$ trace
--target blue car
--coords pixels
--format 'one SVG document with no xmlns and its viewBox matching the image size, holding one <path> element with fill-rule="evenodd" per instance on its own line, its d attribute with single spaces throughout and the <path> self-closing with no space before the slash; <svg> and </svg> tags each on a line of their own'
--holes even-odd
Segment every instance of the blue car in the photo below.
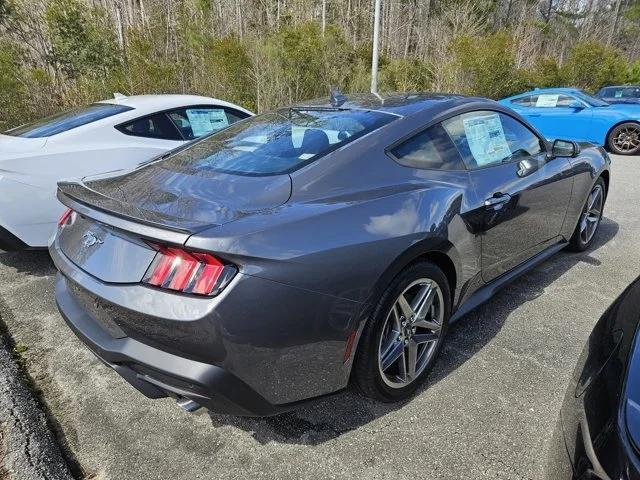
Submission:
<svg viewBox="0 0 640 480">
<path fill-rule="evenodd" d="M 640 153 L 640 105 L 628 104 L 612 104 L 574 88 L 550 88 L 548 89 L 538 89 L 500 100 L 502 104 L 511 108 L 525 117 L 549 140 L 560 138 L 581 141 L 587 141 L 607 147 L 613 154 L 634 155 Z"/>
</svg>

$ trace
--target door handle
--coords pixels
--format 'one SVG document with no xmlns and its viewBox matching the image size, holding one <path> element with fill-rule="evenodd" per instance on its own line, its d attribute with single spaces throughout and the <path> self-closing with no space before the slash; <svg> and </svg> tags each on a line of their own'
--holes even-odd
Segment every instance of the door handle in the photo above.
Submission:
<svg viewBox="0 0 640 480">
<path fill-rule="evenodd" d="M 541 114 L 533 113 L 529 113 L 524 115 L 527 115 L 525 116 L 532 117 L 541 117 Z"/>
<path fill-rule="evenodd" d="M 491 197 L 485 200 L 485 207 L 489 208 L 500 209 L 503 205 L 511 200 L 511 196 L 508 194 L 496 193 Z"/>
</svg>

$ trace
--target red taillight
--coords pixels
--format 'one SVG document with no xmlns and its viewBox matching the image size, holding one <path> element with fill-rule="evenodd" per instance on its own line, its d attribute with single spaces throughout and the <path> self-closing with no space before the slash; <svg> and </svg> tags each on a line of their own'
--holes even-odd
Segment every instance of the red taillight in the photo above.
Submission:
<svg viewBox="0 0 640 480">
<path fill-rule="evenodd" d="M 181 292 L 202 295 L 212 295 L 217 293 L 228 284 L 237 271 L 233 265 L 225 265 L 209 253 L 188 252 L 178 248 L 152 245 L 158 252 L 143 278 L 143 282 L 155 286 Z"/>
<path fill-rule="evenodd" d="M 69 220 L 71 216 L 74 212 L 71 208 L 67 208 L 63 213 L 60 218 L 58 222 L 58 226 L 60 227 L 66 225 Z"/>
<path fill-rule="evenodd" d="M 225 266 L 219 262 L 216 258 L 209 254 L 195 253 L 194 255 L 200 262 L 199 270 L 193 276 L 187 286 L 186 291 L 193 293 L 206 295 L 213 291 L 216 287 L 216 283 L 222 274 Z"/>
</svg>

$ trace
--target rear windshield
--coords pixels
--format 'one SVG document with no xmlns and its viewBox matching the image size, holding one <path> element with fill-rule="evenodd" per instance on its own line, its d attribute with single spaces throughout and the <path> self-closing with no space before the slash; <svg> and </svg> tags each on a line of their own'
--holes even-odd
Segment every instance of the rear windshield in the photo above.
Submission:
<svg viewBox="0 0 640 480">
<path fill-rule="evenodd" d="M 195 175 L 206 175 L 207 171 L 256 176 L 280 174 L 296 170 L 338 147 L 372 131 L 388 123 L 398 117 L 390 114 L 363 110 L 297 109 L 283 110 L 248 118 L 206 138 L 189 148 L 178 153 L 159 164 L 162 168 Z"/>
<path fill-rule="evenodd" d="M 5 132 L 6 135 L 29 138 L 36 138 L 47 137 L 61 133 L 126 111 L 133 110 L 133 108 L 127 106 L 104 103 L 91 104 L 91 105 L 63 113 L 44 118 L 36 122 L 18 127 Z"/>
</svg>

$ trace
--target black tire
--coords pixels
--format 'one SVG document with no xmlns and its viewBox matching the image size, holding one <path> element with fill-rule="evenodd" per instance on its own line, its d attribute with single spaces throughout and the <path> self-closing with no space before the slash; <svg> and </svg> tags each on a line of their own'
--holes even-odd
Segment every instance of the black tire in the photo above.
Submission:
<svg viewBox="0 0 640 480">
<path fill-rule="evenodd" d="M 607 146 L 612 153 L 622 155 L 635 155 L 640 153 L 640 124 L 635 122 L 625 122 L 613 128 L 607 138 Z"/>
<path fill-rule="evenodd" d="M 446 334 L 451 308 L 451 298 L 450 287 L 446 277 L 440 268 L 428 261 L 422 261 L 411 265 L 401 272 L 386 289 L 376 306 L 362 333 L 354 364 L 354 375 L 356 383 L 363 394 L 379 401 L 386 402 L 394 402 L 403 400 L 411 396 L 423 384 L 434 364 Z M 378 358 L 381 341 L 387 318 L 400 295 L 415 281 L 426 278 L 436 283 L 442 294 L 442 313 L 441 328 L 432 352 L 426 361 L 426 365 L 419 375 L 405 387 L 395 388 L 385 384 L 380 371 Z"/>
<path fill-rule="evenodd" d="M 606 186 L 603 179 L 599 178 L 595 183 L 586 198 L 576 226 L 569 242 L 568 249 L 575 252 L 581 252 L 587 250 L 592 244 L 597 234 L 602 217 L 606 198 Z M 592 235 L 585 239 L 583 232 L 583 221 L 591 196 L 598 187 L 600 189 L 602 197 L 601 207 L 600 207 L 596 225 Z"/>
</svg>

